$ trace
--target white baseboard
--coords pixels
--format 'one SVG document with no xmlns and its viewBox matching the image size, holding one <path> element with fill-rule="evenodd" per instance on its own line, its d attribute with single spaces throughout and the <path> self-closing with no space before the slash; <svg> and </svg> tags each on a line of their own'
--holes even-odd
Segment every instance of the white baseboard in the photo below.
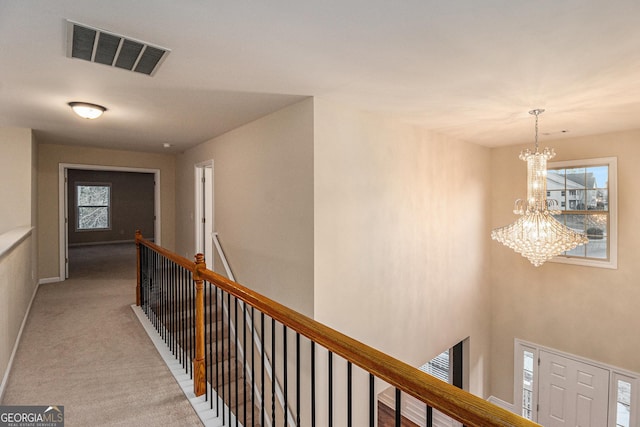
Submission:
<svg viewBox="0 0 640 427">
<path fill-rule="evenodd" d="M 220 405 L 223 409 L 218 415 L 215 410 L 210 408 L 209 402 L 207 402 L 205 396 L 196 397 L 193 391 L 193 380 L 186 374 L 182 364 L 178 362 L 145 314 L 142 308 L 134 304 L 130 306 L 161 357 L 164 361 L 198 416 L 205 427 L 222 427 L 222 419 L 226 418 L 229 423 L 224 425 L 243 425 L 236 422 L 235 416 L 229 409 L 222 399 L 216 395 L 215 391 L 211 387 L 207 382 L 208 394 L 211 399 L 217 399 Z"/>
<path fill-rule="evenodd" d="M 39 283 L 36 283 L 32 296 L 26 311 L 15 341 L 13 349 L 6 368 L 5 373 L 0 384 L 0 402 L 2 402 L 4 397 L 5 389 L 7 385 L 15 355 L 17 351 L 26 322 L 28 318 L 32 305 L 39 287 Z"/>
<path fill-rule="evenodd" d="M 68 246 L 69 247 L 95 246 L 100 245 L 121 244 L 126 243 L 135 243 L 135 239 L 127 239 L 123 240 L 103 241 L 95 242 L 91 242 L 73 243 L 69 243 Z M 153 240 L 153 238 L 149 239 L 146 240 L 154 241 Z"/>
<path fill-rule="evenodd" d="M 503 408 L 511 412 L 516 413 L 514 405 L 498 398 L 494 396 L 490 396 L 487 400 L 491 403 L 495 405 Z"/>
<path fill-rule="evenodd" d="M 39 279 L 38 283 L 39 285 L 41 284 L 54 283 L 63 281 L 64 280 L 59 277 L 52 277 L 48 278 L 45 278 Z"/>
</svg>

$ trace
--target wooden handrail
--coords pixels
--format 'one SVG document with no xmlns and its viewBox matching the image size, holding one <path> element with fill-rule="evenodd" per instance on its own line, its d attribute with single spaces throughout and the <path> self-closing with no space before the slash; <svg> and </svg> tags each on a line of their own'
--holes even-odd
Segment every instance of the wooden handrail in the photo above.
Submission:
<svg viewBox="0 0 640 427">
<path fill-rule="evenodd" d="M 198 277 L 209 282 L 260 311 L 284 325 L 368 372 L 467 426 L 474 427 L 533 427 L 539 425 L 493 404 L 481 398 L 442 381 L 380 351 L 356 340 L 224 277 L 208 269 L 198 269 Z M 140 237 L 136 236 L 136 241 L 157 251 L 195 273 L 196 269 L 195 264 Z"/>
<path fill-rule="evenodd" d="M 195 272 L 196 266 L 196 262 L 190 260 L 177 254 L 170 251 L 144 238 L 141 233 L 136 232 L 136 244 L 143 244 L 157 252 L 161 255 L 178 265 L 192 272 Z"/>
</svg>

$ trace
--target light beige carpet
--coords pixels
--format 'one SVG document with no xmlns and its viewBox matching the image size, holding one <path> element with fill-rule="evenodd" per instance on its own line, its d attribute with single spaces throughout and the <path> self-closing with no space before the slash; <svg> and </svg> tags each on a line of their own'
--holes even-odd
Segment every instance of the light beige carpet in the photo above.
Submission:
<svg viewBox="0 0 640 427">
<path fill-rule="evenodd" d="M 2 405 L 64 405 L 65 426 L 199 426 L 201 422 L 136 318 L 130 307 L 135 301 L 135 244 L 119 244 L 74 248 L 70 252 L 70 278 L 64 282 L 41 285 L 35 298 L 15 359 Z"/>
</svg>

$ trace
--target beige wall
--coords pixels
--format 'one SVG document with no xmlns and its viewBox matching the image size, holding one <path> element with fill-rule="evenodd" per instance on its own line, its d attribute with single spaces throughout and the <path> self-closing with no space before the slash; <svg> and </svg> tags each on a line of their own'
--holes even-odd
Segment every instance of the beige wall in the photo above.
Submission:
<svg viewBox="0 0 640 427">
<path fill-rule="evenodd" d="M 308 315 L 313 313 L 313 101 L 305 100 L 200 145 L 178 156 L 177 171 L 177 251 L 181 255 L 192 259 L 195 250 L 194 195 L 194 168 L 197 163 L 214 159 L 214 209 L 215 225 L 236 278 L 242 284 Z"/>
<path fill-rule="evenodd" d="M 0 401 L 4 386 L 4 381 L 11 355 L 17 342 L 19 332 L 37 285 L 36 275 L 37 261 L 37 240 L 31 228 L 36 222 L 36 189 L 37 146 L 30 129 L 12 128 L 0 128 L 0 209 L 0 383 Z"/>
<path fill-rule="evenodd" d="M 359 112 L 315 98 L 314 188 L 315 220 L 315 319 L 417 367 L 464 338 L 470 337 L 470 391 L 485 398 L 488 392 L 490 342 L 489 233 L 489 209 L 490 151 L 486 148 L 445 138 L 406 124 L 381 116 Z"/>
<path fill-rule="evenodd" d="M 171 155 L 90 148 L 86 147 L 49 144 L 39 144 L 38 191 L 39 213 L 38 217 L 39 265 L 39 279 L 60 277 L 59 266 L 59 209 L 58 180 L 60 163 L 153 169 L 160 169 L 161 195 L 161 244 L 170 249 L 175 249 L 175 157 Z"/>
<path fill-rule="evenodd" d="M 0 128 L 0 201 L 0 234 L 17 227 L 32 225 L 32 153 L 34 153 L 32 145 L 32 134 L 30 129 L 18 128 Z"/>
<path fill-rule="evenodd" d="M 640 341 L 638 337 L 640 289 L 638 278 L 640 274 L 640 230 L 637 213 L 640 209 L 640 182 L 638 178 L 638 166 L 640 162 L 640 131 L 629 132 L 545 142 L 540 145 L 553 147 L 558 154 L 553 161 L 608 157 L 618 157 L 618 270 L 568 265 L 549 262 L 538 268 L 533 267 L 525 258 L 496 242 L 491 244 L 492 302 L 492 395 L 513 403 L 513 357 L 514 339 L 518 338 L 640 373 Z M 514 200 L 526 196 L 526 164 L 517 158 L 520 151 L 532 145 L 494 148 L 491 155 L 492 175 L 492 227 L 498 227 L 513 222 L 516 217 L 511 213 Z"/>
<path fill-rule="evenodd" d="M 29 232 L 25 235 L 26 227 L 20 231 L 16 230 L 0 235 L 0 246 L 3 250 L 7 239 L 20 239 L 13 248 L 4 253 L 0 253 L 0 384 L 0 402 L 2 397 L 1 395 L 4 389 L 8 365 L 17 341 L 21 326 L 38 283 L 32 273 L 35 263 L 33 256 L 35 241 L 33 233 Z"/>
</svg>

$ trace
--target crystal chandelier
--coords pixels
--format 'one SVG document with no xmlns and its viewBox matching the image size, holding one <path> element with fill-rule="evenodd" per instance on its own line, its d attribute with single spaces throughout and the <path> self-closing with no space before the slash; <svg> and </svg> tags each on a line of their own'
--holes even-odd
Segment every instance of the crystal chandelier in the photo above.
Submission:
<svg viewBox="0 0 640 427">
<path fill-rule="evenodd" d="M 519 158 L 527 162 L 527 198 L 526 202 L 521 199 L 515 201 L 514 213 L 520 215 L 519 219 L 514 223 L 504 227 L 494 229 L 491 234 L 492 239 L 504 244 L 528 259 L 533 265 L 537 267 L 556 256 L 588 242 L 586 236 L 567 227 L 555 219 L 553 215 L 558 215 L 562 212 L 557 209 L 557 201 L 552 199 L 548 201 L 546 196 L 547 172 L 547 161 L 556 155 L 553 149 L 545 148 L 540 152 L 538 148 L 538 117 L 544 110 L 539 108 L 528 112 L 535 116 L 535 151 L 525 150 L 521 152 Z"/>
</svg>

